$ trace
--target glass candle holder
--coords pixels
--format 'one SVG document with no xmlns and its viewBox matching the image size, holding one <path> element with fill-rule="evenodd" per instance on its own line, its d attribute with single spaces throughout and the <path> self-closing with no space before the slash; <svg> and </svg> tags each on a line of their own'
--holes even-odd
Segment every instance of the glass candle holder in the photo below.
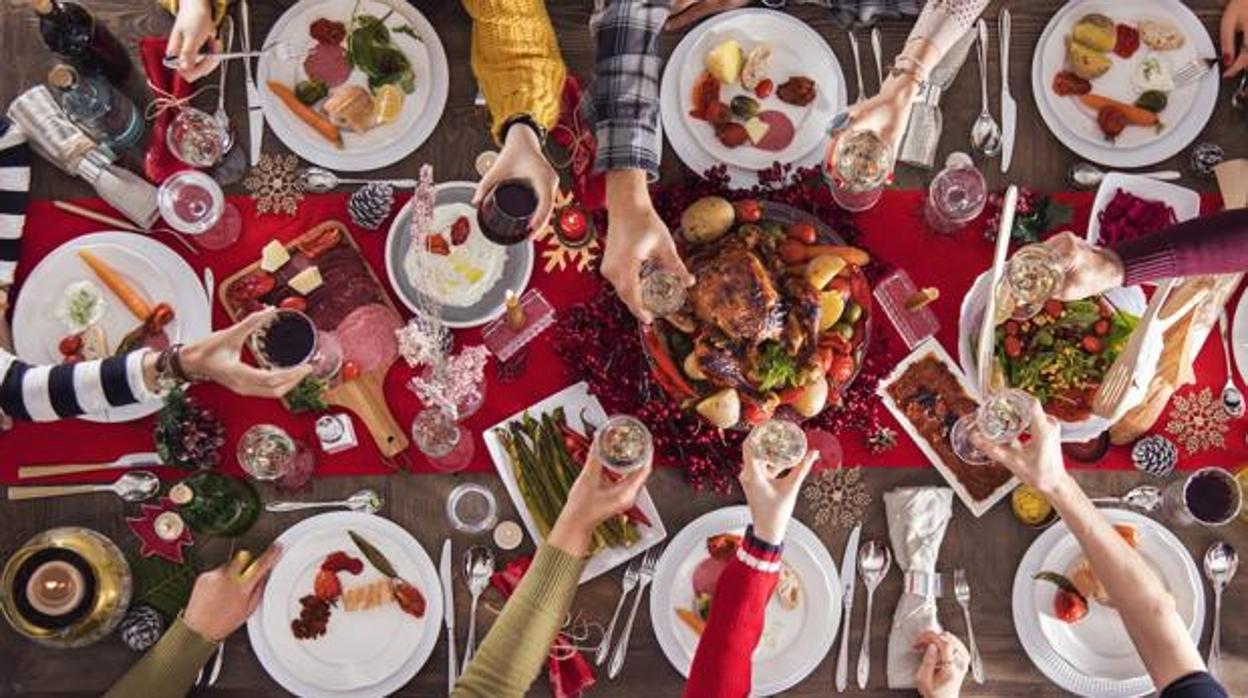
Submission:
<svg viewBox="0 0 1248 698">
<path fill-rule="evenodd" d="M 930 184 L 924 206 L 925 219 L 929 227 L 939 233 L 950 234 L 963 229 L 981 214 L 987 201 L 987 186 L 983 175 L 971 162 L 959 161 L 938 172 Z"/>
<path fill-rule="evenodd" d="M 464 483 L 457 486 L 449 493 L 446 504 L 446 514 L 453 529 L 461 533 L 479 534 L 491 529 L 497 524 L 497 503 L 492 491 L 481 485 L 473 483 Z"/>
<path fill-rule="evenodd" d="M 443 472 L 458 472 L 468 466 L 475 452 L 475 445 L 471 433 L 442 410 L 438 408 L 426 408 L 416 415 L 412 423 L 411 430 L 412 439 L 420 452 L 424 454 L 434 468 Z"/>
<path fill-rule="evenodd" d="M 609 418 L 595 433 L 593 445 L 594 453 L 604 467 L 620 474 L 625 474 L 643 467 L 653 458 L 653 438 L 648 428 L 638 419 L 629 415 L 616 415 Z"/>
</svg>

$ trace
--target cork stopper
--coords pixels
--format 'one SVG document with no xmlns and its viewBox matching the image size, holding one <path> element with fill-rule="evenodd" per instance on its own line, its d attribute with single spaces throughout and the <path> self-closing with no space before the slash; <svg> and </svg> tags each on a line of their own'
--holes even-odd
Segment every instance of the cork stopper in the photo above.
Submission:
<svg viewBox="0 0 1248 698">
<path fill-rule="evenodd" d="M 50 70 L 47 79 L 48 84 L 53 87 L 59 89 L 70 89 L 77 83 L 79 78 L 78 73 L 73 67 L 65 64 L 58 64 Z"/>
<path fill-rule="evenodd" d="M 31 0 L 31 7 L 37 14 L 44 15 L 51 13 L 53 9 L 53 0 Z"/>
</svg>

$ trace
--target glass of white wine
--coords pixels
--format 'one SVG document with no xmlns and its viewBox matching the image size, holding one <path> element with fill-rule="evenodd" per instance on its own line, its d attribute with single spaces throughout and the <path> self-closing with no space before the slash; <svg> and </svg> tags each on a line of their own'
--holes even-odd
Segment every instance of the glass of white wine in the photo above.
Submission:
<svg viewBox="0 0 1248 698">
<path fill-rule="evenodd" d="M 595 433 L 593 445 L 594 453 L 603 466 L 619 474 L 625 474 L 641 468 L 650 461 L 653 455 L 653 438 L 648 428 L 638 419 L 629 415 L 616 415 L 609 418 Z"/>
<path fill-rule="evenodd" d="M 990 443 L 1002 444 L 1009 443 L 1026 431 L 1030 421 L 1030 411 L 1034 398 L 1022 390 L 1007 389 L 990 394 L 974 412 L 962 416 L 954 425 L 950 433 L 950 442 L 954 451 L 964 462 L 974 465 L 986 465 L 992 462 L 991 458 L 974 446 L 970 436 L 979 431 Z"/>
<path fill-rule="evenodd" d="M 789 420 L 772 418 L 754 427 L 746 438 L 744 445 L 747 452 L 754 460 L 764 462 L 776 475 L 800 464 L 808 449 L 807 435 L 799 425 Z"/>
<path fill-rule="evenodd" d="M 1003 288 L 997 297 L 1005 303 L 999 315 L 1008 309 L 1012 318 L 1019 321 L 1027 320 L 1038 314 L 1043 308 L 1046 301 L 1053 297 L 1065 278 L 1065 273 L 1059 257 L 1051 247 L 1037 243 L 1020 248 L 1008 261 L 1002 281 Z"/>
</svg>

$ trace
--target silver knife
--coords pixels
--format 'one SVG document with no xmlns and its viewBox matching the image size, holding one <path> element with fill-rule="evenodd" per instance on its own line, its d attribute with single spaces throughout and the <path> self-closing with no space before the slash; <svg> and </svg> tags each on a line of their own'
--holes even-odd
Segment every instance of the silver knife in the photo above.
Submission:
<svg viewBox="0 0 1248 698">
<path fill-rule="evenodd" d="M 440 578 L 443 592 L 444 614 L 444 619 L 447 630 L 448 662 L 448 695 L 452 692 L 457 680 L 457 674 L 456 641 L 454 629 L 455 619 L 455 611 L 452 569 L 452 543 L 450 539 L 446 539 L 443 546 L 440 562 Z"/>
<path fill-rule="evenodd" d="M 852 29 L 849 29 L 848 34 L 855 65 L 855 70 L 858 88 L 855 104 L 862 103 L 865 99 L 865 89 L 861 65 L 860 49 L 858 41 Z"/>
<path fill-rule="evenodd" d="M 245 80 L 249 126 L 249 161 L 252 166 L 256 165 L 260 157 L 262 140 L 264 128 L 264 119 L 260 97 L 253 75 L 250 58 L 243 61 Z M 240 38 L 243 51 L 250 52 L 252 48 L 250 29 L 249 10 L 248 0 L 240 0 L 239 8 L 240 20 Z"/>
<path fill-rule="evenodd" d="M 1009 61 L 1011 30 L 1011 14 L 1007 8 L 1002 8 L 999 15 L 1000 68 L 1001 78 L 1001 107 L 1003 135 L 1002 140 L 1001 173 L 1007 173 L 1011 163 L 1015 140 L 1017 121 L 1017 105 L 1010 92 L 1009 81 Z"/>
<path fill-rule="evenodd" d="M 851 531 L 846 546 L 840 572 L 843 589 L 843 606 L 842 637 L 837 664 L 835 680 L 837 691 L 843 693 L 848 684 L 848 648 L 850 641 L 850 630 L 856 580 L 856 564 L 862 524 L 858 523 Z"/>
<path fill-rule="evenodd" d="M 18 478 L 23 479 L 75 474 L 105 470 L 124 469 L 140 467 L 158 467 L 164 465 L 158 454 L 154 452 L 141 452 L 124 455 L 110 462 L 23 466 L 18 468 Z"/>
</svg>

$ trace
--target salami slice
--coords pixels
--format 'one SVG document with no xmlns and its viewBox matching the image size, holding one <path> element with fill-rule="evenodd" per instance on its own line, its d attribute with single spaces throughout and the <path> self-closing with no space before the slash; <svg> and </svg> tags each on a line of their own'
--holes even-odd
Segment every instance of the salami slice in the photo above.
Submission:
<svg viewBox="0 0 1248 698">
<path fill-rule="evenodd" d="M 343 84 L 350 77 L 351 70 L 346 51 L 342 46 L 336 44 L 318 43 L 307 56 L 304 61 L 304 68 L 309 78 L 323 81 L 330 88 Z"/>
<path fill-rule="evenodd" d="M 795 129 L 793 123 L 782 111 L 769 110 L 758 113 L 757 117 L 770 127 L 756 145 L 759 149 L 770 151 L 781 151 L 788 147 L 792 142 L 795 136 Z"/>
<path fill-rule="evenodd" d="M 354 361 L 363 372 L 388 366 L 399 353 L 395 333 L 402 325 L 402 321 L 395 312 L 385 305 L 369 304 L 357 308 L 347 315 L 334 332 L 341 346 L 344 360 Z"/>
</svg>

